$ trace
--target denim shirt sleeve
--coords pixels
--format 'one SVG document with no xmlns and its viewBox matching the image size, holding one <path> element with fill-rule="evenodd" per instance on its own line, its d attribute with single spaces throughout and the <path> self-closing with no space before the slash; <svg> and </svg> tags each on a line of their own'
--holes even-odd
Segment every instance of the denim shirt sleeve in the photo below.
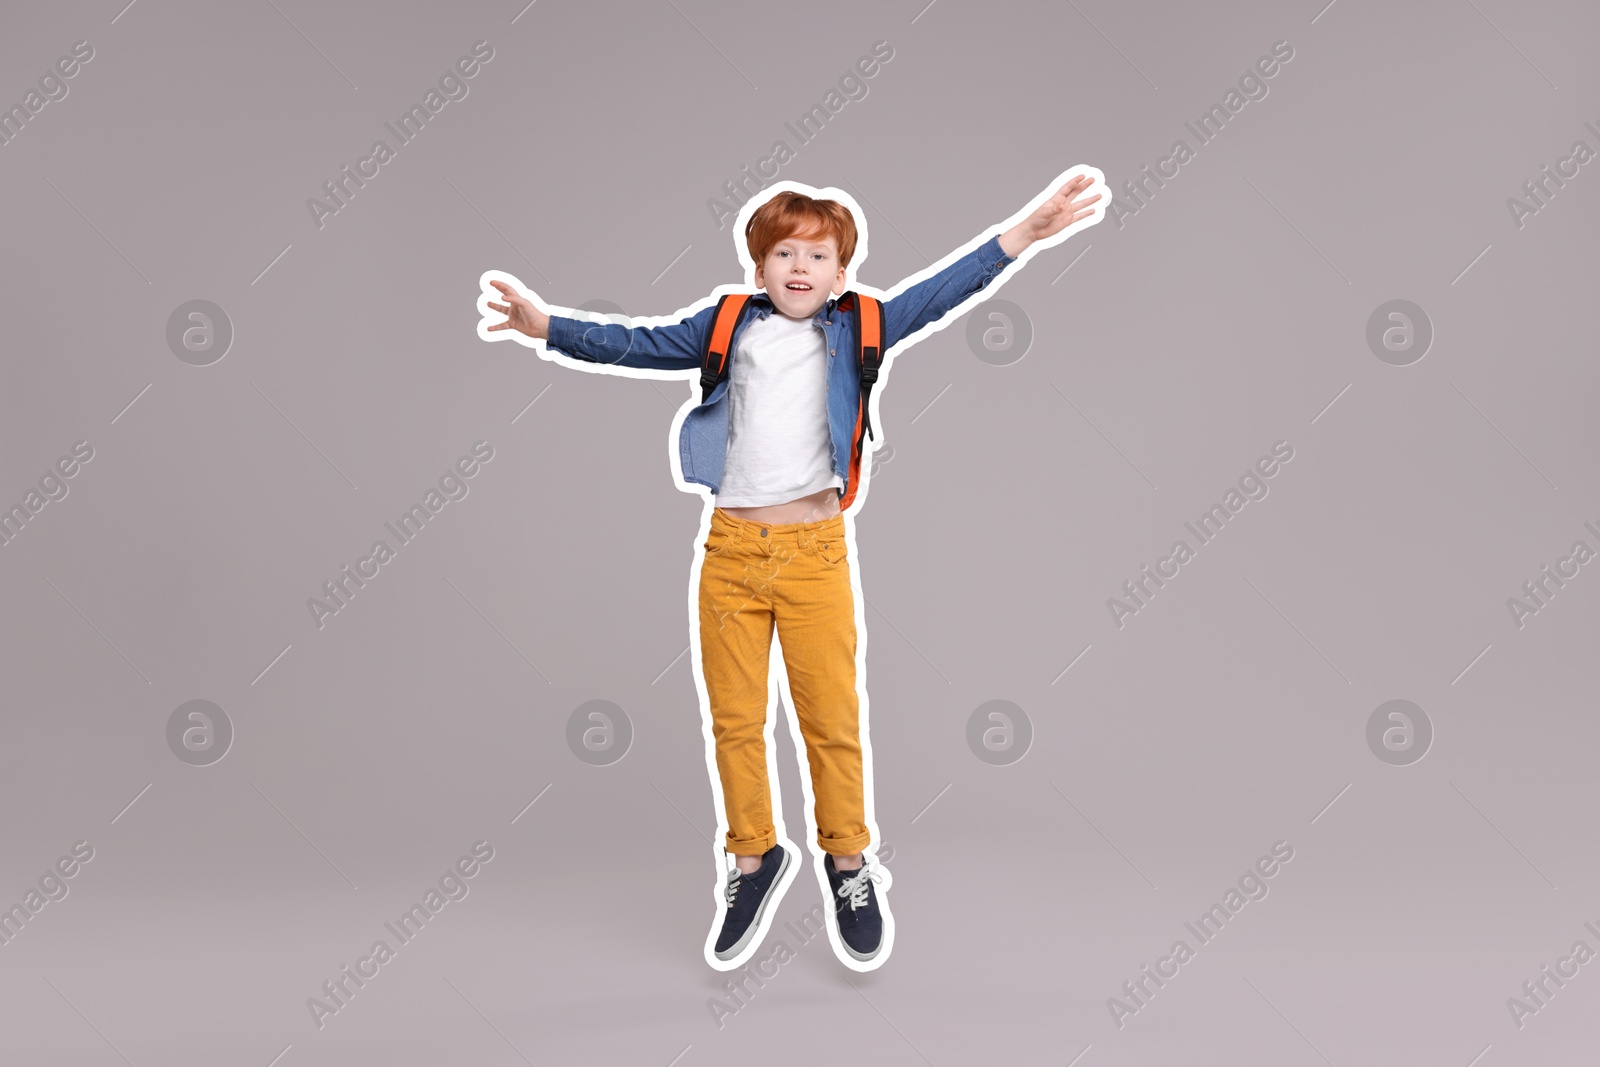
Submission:
<svg viewBox="0 0 1600 1067">
<path fill-rule="evenodd" d="M 650 327 L 632 327 L 612 322 L 600 323 L 566 316 L 550 315 L 546 348 L 576 359 L 617 366 L 667 370 L 698 369 L 716 308 L 714 303 L 675 324 Z"/>
<path fill-rule="evenodd" d="M 982 289 L 1017 258 L 1002 252 L 998 233 L 979 247 L 938 272 L 884 302 L 886 337 L 884 346 L 886 350 L 924 326 L 939 319 L 974 293 Z"/>
</svg>

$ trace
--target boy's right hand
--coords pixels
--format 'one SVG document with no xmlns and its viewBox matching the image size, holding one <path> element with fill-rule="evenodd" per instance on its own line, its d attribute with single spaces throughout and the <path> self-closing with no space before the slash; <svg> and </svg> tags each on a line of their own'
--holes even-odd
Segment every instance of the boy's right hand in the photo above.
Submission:
<svg viewBox="0 0 1600 1067">
<path fill-rule="evenodd" d="M 486 327 L 489 332 L 507 329 L 514 329 L 534 339 L 548 339 L 549 318 L 509 284 L 496 280 L 490 280 L 489 284 L 499 290 L 508 303 L 486 302 L 489 309 L 508 316 L 507 321 Z"/>
</svg>

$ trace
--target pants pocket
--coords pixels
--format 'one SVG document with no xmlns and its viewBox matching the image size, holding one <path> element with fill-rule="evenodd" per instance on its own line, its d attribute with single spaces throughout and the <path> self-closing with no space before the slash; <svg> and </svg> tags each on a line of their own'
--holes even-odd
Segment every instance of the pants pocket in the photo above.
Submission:
<svg viewBox="0 0 1600 1067">
<path fill-rule="evenodd" d="M 837 536 L 828 535 L 817 542 L 817 553 L 825 563 L 831 566 L 836 566 L 842 563 L 847 557 L 847 545 L 843 534 Z"/>
</svg>

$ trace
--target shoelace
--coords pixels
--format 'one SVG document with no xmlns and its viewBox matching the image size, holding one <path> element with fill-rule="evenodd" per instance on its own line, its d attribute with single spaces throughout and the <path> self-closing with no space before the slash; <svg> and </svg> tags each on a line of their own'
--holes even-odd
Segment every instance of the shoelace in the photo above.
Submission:
<svg viewBox="0 0 1600 1067">
<path fill-rule="evenodd" d="M 857 875 L 844 880 L 838 891 L 838 896 L 842 899 L 848 899 L 852 911 L 868 905 L 868 881 L 881 882 L 883 878 L 864 864 Z"/>
<path fill-rule="evenodd" d="M 724 894 L 727 907 L 731 908 L 734 904 L 736 894 L 742 883 L 742 874 L 735 869 L 728 872 L 728 882 L 724 889 Z"/>
</svg>

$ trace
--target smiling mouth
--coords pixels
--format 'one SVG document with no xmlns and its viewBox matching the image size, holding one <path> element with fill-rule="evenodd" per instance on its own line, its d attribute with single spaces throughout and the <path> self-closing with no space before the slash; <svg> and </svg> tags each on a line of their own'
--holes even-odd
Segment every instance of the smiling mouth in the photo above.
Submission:
<svg viewBox="0 0 1600 1067">
<path fill-rule="evenodd" d="M 791 282 L 786 284 L 786 289 L 792 292 L 809 292 L 812 288 L 808 283 L 800 282 Z"/>
</svg>

